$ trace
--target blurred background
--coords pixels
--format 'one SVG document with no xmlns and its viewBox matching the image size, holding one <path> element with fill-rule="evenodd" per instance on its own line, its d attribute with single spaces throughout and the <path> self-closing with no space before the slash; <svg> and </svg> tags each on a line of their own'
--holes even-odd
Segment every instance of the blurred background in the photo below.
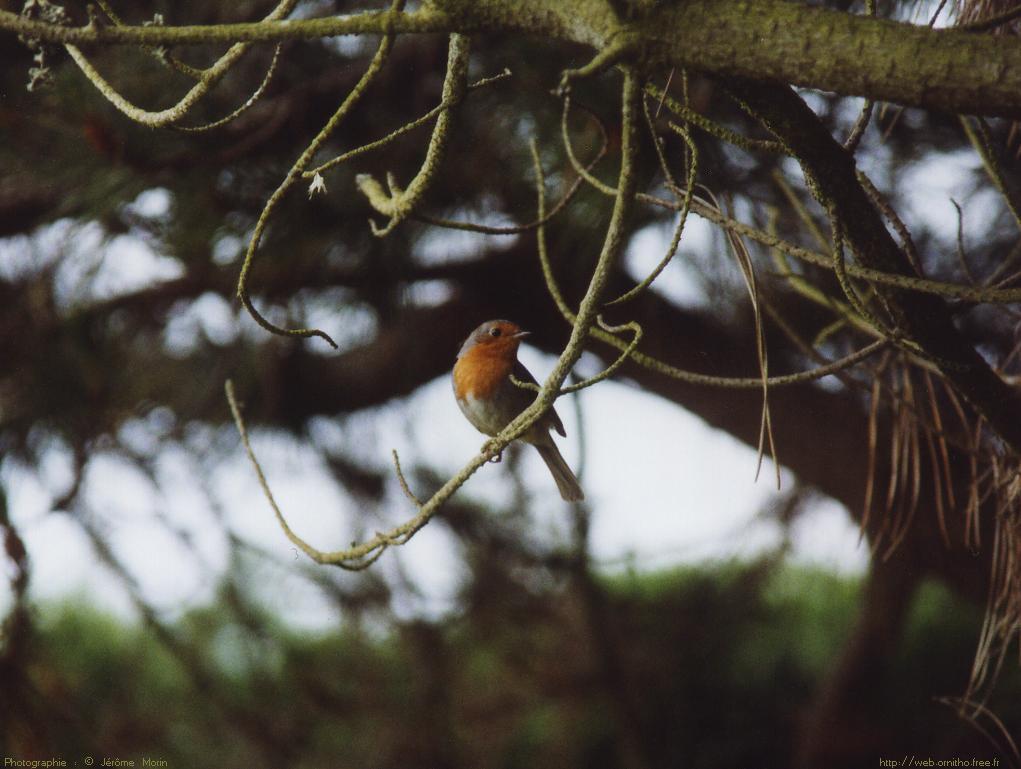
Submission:
<svg viewBox="0 0 1021 769">
<path fill-rule="evenodd" d="M 381 240 L 367 226 L 373 213 L 353 184 L 356 173 L 411 179 L 423 158 L 428 127 L 325 173 L 326 193 L 310 197 L 299 183 L 276 210 L 255 261 L 250 282 L 254 304 L 275 324 L 322 327 L 341 345 L 275 337 L 257 326 L 234 298 L 240 262 L 264 202 L 362 73 L 377 41 L 349 38 L 286 44 L 262 98 L 230 124 L 200 133 L 139 128 L 106 104 L 66 56 L 50 55 L 50 83 L 28 92 L 32 53 L 9 37 L 0 48 L 0 521 L 5 547 L 0 568 L 0 755 L 16 758 L 152 757 L 176 766 L 555 767 L 859 767 L 902 756 L 1015 760 L 1010 737 L 1021 732 L 1017 645 L 973 688 L 990 584 L 992 520 L 971 453 L 933 444 L 921 423 L 972 436 L 971 415 L 891 352 L 839 377 L 774 390 L 770 399 L 782 484 L 767 457 L 756 482 L 761 391 L 695 386 L 628 364 L 613 379 L 556 403 L 569 435 L 559 443 L 587 492 L 584 505 L 563 504 L 535 452 L 512 449 L 477 473 L 421 533 L 362 573 L 313 564 L 284 538 L 243 451 L 223 393 L 233 379 L 256 451 L 289 524 L 316 548 L 338 550 L 412 517 L 390 461 L 395 448 L 415 493 L 425 499 L 477 452 L 483 440 L 458 412 L 447 377 L 462 339 L 482 320 L 508 317 L 532 332 L 521 358 L 541 381 L 570 334 L 542 280 L 534 231 L 491 236 L 408 221 Z M 511 70 L 511 77 L 473 91 L 457 113 L 451 150 L 421 214 L 499 226 L 531 223 L 537 211 L 528 140 L 538 140 L 551 202 L 575 179 L 560 139 L 559 73 L 590 55 L 562 44 L 507 35 L 474 40 L 471 80 Z M 877 105 L 857 159 L 908 228 L 929 278 L 1011 285 L 1019 252 L 1016 222 L 955 117 Z M 680 368 L 722 376 L 758 376 L 749 294 L 721 232 L 692 214 L 676 257 L 642 297 L 607 314 L 611 322 L 640 321 L 644 351 Z M 827 227 L 792 159 L 736 147 L 695 129 L 699 178 L 744 222 L 823 252 L 812 227 Z M 381 76 L 321 154 L 320 161 L 378 138 L 437 105 L 447 41 L 427 35 L 400 37 Z M 782 321 L 766 320 L 771 374 L 803 370 L 861 347 L 869 338 L 786 280 L 771 253 L 751 245 L 761 290 Z M 611 202 L 585 186 L 547 228 L 553 269 L 569 304 L 580 300 L 602 242 Z M 88 55 L 127 97 L 154 110 L 172 105 L 189 83 L 147 52 L 115 47 Z M 612 180 L 619 151 L 619 75 L 579 83 L 570 125 L 576 153 L 591 159 L 605 123 L 609 153 L 594 172 Z M 639 205 L 625 256 L 609 278 L 614 297 L 642 279 L 665 255 L 677 214 Z M 261 18 L 272 3 L 195 1 L 125 5 L 124 21 L 208 24 Z M 200 125 L 230 113 L 260 87 L 274 52 L 256 45 L 182 124 Z M 959 326 L 1004 373 L 1016 376 L 1017 315 L 1003 308 L 964 308 Z M 753 139 L 766 137 L 712 81 L 690 76 L 691 108 Z M 804 90 L 801 95 L 837 137 L 848 134 L 863 100 Z M 880 15 L 944 26 L 961 10 L 952 3 L 880 2 Z M 1014 185 L 1018 144 L 1011 123 L 989 121 L 989 139 Z M 653 121 L 682 180 L 687 149 L 662 110 Z M 639 158 L 642 187 L 669 198 L 648 135 Z M 593 341 L 575 369 L 579 378 L 597 373 L 617 352 Z M 299 2 L 297 16 L 352 12 L 360 3 Z M 794 267 L 828 298 L 840 293 L 828 271 Z M 172 52 L 194 66 L 210 64 L 220 52 L 202 45 Z M 984 704 L 961 717 L 955 699 L 967 693 Z"/>
</svg>

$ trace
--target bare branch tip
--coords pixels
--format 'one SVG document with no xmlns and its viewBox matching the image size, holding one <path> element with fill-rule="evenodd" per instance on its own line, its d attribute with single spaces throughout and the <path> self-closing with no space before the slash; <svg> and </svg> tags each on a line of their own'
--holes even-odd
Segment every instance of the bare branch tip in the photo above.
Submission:
<svg viewBox="0 0 1021 769">
<path fill-rule="evenodd" d="M 392 453 L 392 457 L 394 464 L 397 477 L 402 490 L 409 499 L 419 508 L 423 507 L 423 502 L 414 494 L 403 472 L 397 450 L 393 448 Z M 378 532 L 376 537 L 383 537 Z"/>
</svg>

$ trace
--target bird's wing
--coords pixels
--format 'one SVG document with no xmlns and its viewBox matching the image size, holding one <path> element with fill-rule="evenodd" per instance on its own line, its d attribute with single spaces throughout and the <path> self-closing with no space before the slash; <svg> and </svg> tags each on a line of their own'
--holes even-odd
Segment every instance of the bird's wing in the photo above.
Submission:
<svg viewBox="0 0 1021 769">
<path fill-rule="evenodd" d="M 538 382 L 520 361 L 516 361 L 513 370 L 513 375 L 520 381 L 538 384 Z M 551 408 L 547 413 L 547 418 L 554 429 L 562 436 L 566 436 L 566 432 L 562 422 L 559 416 L 555 410 Z M 534 396 L 529 392 L 528 402 L 534 401 Z"/>
</svg>

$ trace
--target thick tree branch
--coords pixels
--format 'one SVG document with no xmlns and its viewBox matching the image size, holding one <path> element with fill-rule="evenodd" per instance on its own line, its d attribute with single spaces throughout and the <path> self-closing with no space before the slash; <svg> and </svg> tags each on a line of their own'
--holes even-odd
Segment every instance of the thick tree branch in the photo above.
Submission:
<svg viewBox="0 0 1021 769">
<path fill-rule="evenodd" d="M 222 42 L 271 42 L 355 34 L 382 34 L 391 24 L 394 33 L 478 33 L 514 31 L 616 51 L 618 56 L 635 63 L 646 73 L 665 67 L 685 68 L 716 75 L 745 77 L 761 82 L 785 83 L 957 113 L 1021 117 L 1021 44 L 1010 36 L 985 36 L 952 29 L 933 29 L 779 0 L 695 0 L 658 4 L 641 19 L 622 23 L 605 0 L 472 0 L 440 0 L 412 13 L 373 12 L 316 19 L 207 26 L 149 27 L 60 27 L 23 19 L 11 12 L 0 12 L 0 29 L 43 41 L 76 44 L 127 44 L 168 45 Z"/>
</svg>

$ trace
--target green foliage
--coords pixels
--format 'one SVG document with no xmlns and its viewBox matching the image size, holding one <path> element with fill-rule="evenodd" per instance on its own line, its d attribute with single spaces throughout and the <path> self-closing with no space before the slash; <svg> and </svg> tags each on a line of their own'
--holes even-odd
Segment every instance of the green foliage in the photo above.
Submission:
<svg viewBox="0 0 1021 769">
<path fill-rule="evenodd" d="M 808 570 L 762 564 L 725 563 L 709 568 L 690 568 L 633 579 L 617 586 L 627 620 L 634 623 L 635 641 L 627 645 L 637 674 L 649 740 L 657 733 L 670 735 L 668 764 L 697 767 L 789 765 L 799 713 L 811 700 L 813 689 L 840 648 L 843 633 L 852 616 L 856 582 Z"/>
<path fill-rule="evenodd" d="M 529 607 L 514 599 L 433 623 L 414 621 L 381 633 L 350 628 L 303 634 L 264 615 L 242 625 L 225 620 L 231 614 L 215 606 L 191 613 L 172 626 L 176 645 L 161 644 L 142 626 L 113 619 L 76 600 L 41 610 L 30 665 L 33 682 L 50 704 L 52 747 L 68 753 L 162 757 L 175 766 L 301 766 L 351 765 L 389 767 L 614 767 L 626 765 L 627 741 L 636 739 L 661 767 L 788 767 L 802 715 L 851 631 L 861 582 L 816 569 L 766 562 L 747 564 L 734 562 L 652 573 L 603 576 L 594 585 L 605 601 L 607 624 L 595 626 L 577 590 L 550 587 Z M 887 691 L 879 692 L 892 731 L 905 744 L 927 739 L 928 751 L 966 746 L 988 752 L 967 727 L 932 697 L 961 693 L 968 672 L 958 663 L 973 645 L 979 616 L 944 591 L 928 586 L 913 607 L 904 646 Z M 997 713 L 1009 723 L 1018 721 L 1021 681 L 1003 680 Z M 0 745 L 8 755 L 20 753 L 15 730 L 4 733 Z M 621 711 L 628 701 L 637 707 L 629 726 Z M 60 713 L 76 713 L 74 725 L 61 724 Z"/>
</svg>

